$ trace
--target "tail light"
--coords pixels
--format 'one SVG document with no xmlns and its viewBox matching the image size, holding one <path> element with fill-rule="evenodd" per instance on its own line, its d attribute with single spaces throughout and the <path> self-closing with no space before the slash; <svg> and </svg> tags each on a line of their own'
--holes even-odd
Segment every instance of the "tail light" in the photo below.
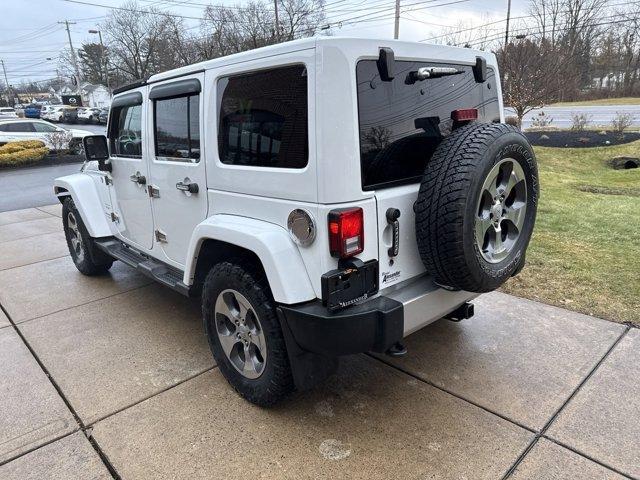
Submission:
<svg viewBox="0 0 640 480">
<path fill-rule="evenodd" d="M 474 108 L 472 109 L 461 109 L 452 111 L 451 116 L 452 120 L 459 122 L 470 121 L 477 120 L 478 116 L 478 110 Z"/>
<path fill-rule="evenodd" d="M 333 257 L 340 258 L 347 258 L 358 254 L 362 252 L 364 248 L 364 233 L 363 210 L 357 207 L 351 208 L 336 209 L 329 212 L 328 217 L 329 240 L 330 252 Z"/>
</svg>

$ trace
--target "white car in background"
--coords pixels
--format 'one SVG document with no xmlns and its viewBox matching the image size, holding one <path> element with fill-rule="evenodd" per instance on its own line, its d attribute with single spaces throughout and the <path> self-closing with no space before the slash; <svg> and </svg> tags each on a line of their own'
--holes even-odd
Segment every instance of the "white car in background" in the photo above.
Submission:
<svg viewBox="0 0 640 480">
<path fill-rule="evenodd" d="M 48 148 L 54 149 L 54 145 L 50 142 L 49 135 L 58 132 L 69 132 L 71 137 L 67 148 L 74 154 L 82 154 L 82 138 L 93 133 L 85 130 L 72 129 L 68 129 L 54 125 L 46 121 L 34 119 L 30 120 L 22 119 L 0 119 L 0 145 L 14 141 L 31 140 L 39 140 L 45 143 Z"/>
<path fill-rule="evenodd" d="M 11 118 L 18 118 L 18 116 L 14 108 L 8 107 L 0 107 L 0 119 Z"/>
<path fill-rule="evenodd" d="M 100 108 L 83 107 L 79 107 L 77 117 L 79 122 L 92 123 L 99 123 Z"/>
<path fill-rule="evenodd" d="M 64 115 L 64 109 L 68 107 L 61 105 L 54 106 L 49 106 L 45 113 L 41 113 L 41 118 L 45 120 L 56 122 L 62 122 Z"/>
</svg>

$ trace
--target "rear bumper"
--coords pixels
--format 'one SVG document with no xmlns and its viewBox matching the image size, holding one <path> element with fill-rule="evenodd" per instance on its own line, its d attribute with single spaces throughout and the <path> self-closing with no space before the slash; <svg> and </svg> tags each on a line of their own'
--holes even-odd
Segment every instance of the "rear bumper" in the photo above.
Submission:
<svg viewBox="0 0 640 480">
<path fill-rule="evenodd" d="M 301 350 L 329 357 L 372 351 L 383 352 L 407 335 L 452 312 L 462 304 L 474 298 L 478 294 L 462 291 L 455 292 L 444 290 L 433 283 L 430 277 L 425 276 L 382 290 L 379 295 L 360 304 L 332 313 L 318 301 L 292 306 L 279 306 L 279 312 L 283 326 Z"/>
</svg>

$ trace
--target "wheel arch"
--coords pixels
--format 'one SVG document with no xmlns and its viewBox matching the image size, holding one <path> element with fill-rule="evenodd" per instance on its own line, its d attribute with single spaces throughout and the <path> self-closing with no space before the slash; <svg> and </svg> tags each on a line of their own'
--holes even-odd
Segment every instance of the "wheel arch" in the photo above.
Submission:
<svg viewBox="0 0 640 480">
<path fill-rule="evenodd" d="M 212 266 L 219 261 L 239 258 L 250 263 L 266 276 L 275 301 L 284 304 L 293 304 L 315 299 L 316 295 L 311 283 L 305 266 L 297 247 L 283 228 L 277 225 L 262 221 L 233 215 L 217 214 L 204 221 L 194 229 L 187 254 L 184 276 L 184 283 L 193 286 L 197 289 Z"/>
<path fill-rule="evenodd" d="M 93 179 L 87 175 L 82 173 L 78 173 L 55 179 L 54 184 L 54 193 L 62 204 L 67 196 L 72 197 L 90 236 L 94 238 L 104 237 L 112 235 L 102 204 Z"/>
</svg>

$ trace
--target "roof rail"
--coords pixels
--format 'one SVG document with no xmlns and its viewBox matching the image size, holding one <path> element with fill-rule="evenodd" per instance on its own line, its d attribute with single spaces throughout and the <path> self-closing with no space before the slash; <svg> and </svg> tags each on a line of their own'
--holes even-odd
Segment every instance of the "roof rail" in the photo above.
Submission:
<svg viewBox="0 0 640 480">
<path fill-rule="evenodd" d="M 112 94 L 116 95 L 123 92 L 146 85 L 148 80 L 144 79 L 140 79 L 130 83 L 114 89 Z"/>
</svg>

